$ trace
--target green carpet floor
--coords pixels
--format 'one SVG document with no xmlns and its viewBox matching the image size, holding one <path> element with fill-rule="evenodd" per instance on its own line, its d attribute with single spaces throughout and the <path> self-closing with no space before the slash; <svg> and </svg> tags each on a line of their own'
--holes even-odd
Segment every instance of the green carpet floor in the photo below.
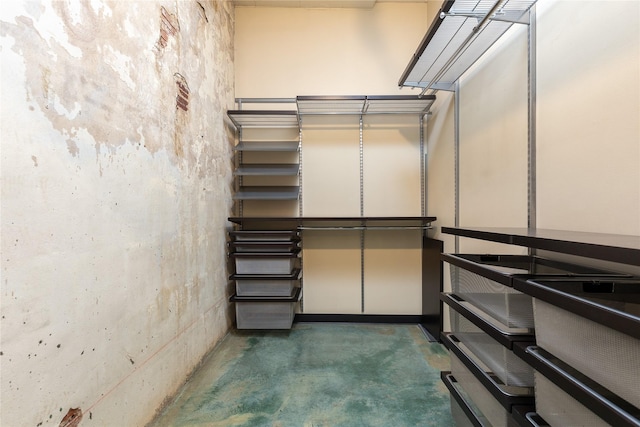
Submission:
<svg viewBox="0 0 640 427">
<path fill-rule="evenodd" d="M 438 343 L 429 343 L 418 326 L 332 323 L 298 323 L 289 331 L 231 331 L 206 359 L 202 366 L 179 393 L 176 398 L 150 426 L 156 427 L 205 426 L 263 426 L 278 427 L 379 426 L 384 427 L 429 426 L 445 427 L 453 425 L 449 405 L 449 394 L 439 378 L 439 371 L 449 368 L 448 352 Z"/>
</svg>

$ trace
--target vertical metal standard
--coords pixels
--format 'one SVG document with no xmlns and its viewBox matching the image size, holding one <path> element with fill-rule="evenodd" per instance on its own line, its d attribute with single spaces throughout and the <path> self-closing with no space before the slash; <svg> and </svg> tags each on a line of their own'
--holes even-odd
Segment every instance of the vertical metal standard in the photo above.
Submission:
<svg viewBox="0 0 640 427">
<path fill-rule="evenodd" d="M 235 159 L 236 157 L 236 171 L 238 167 L 239 168 L 243 161 L 243 151 L 237 149 Z M 236 181 L 235 189 L 237 194 L 243 186 L 243 175 L 238 174 Z M 243 200 L 239 199 L 237 202 L 237 212 L 239 217 L 243 217 Z M 243 135 L 242 127 L 240 127 L 238 131 L 238 141 L 239 145 L 242 141 Z"/>
<path fill-rule="evenodd" d="M 420 115 L 419 123 L 420 129 L 420 138 L 419 142 L 420 146 L 420 167 L 421 199 L 421 216 L 426 216 L 427 207 L 426 205 L 427 201 L 426 194 L 426 184 L 425 186 L 426 170 L 425 154 L 424 143 L 424 115 Z"/>
<path fill-rule="evenodd" d="M 298 147 L 299 155 L 299 171 L 298 175 L 299 195 L 298 204 L 299 202 L 299 217 L 303 217 L 303 196 L 302 173 L 303 169 L 302 136 L 302 123 L 303 119 L 301 115 L 298 120 L 299 126 L 299 143 Z"/>
<path fill-rule="evenodd" d="M 454 227 L 460 227 L 460 197 L 459 192 L 460 182 L 460 173 L 459 169 L 460 155 L 460 110 L 459 112 L 460 104 L 460 86 L 459 81 L 456 81 L 454 89 Z M 455 253 L 459 253 L 459 236 L 455 235 Z"/>
<path fill-rule="evenodd" d="M 360 216 L 364 217 L 364 162 L 363 155 L 364 157 L 363 142 L 363 116 L 360 114 L 359 123 L 359 146 L 360 180 Z M 365 231 L 363 227 L 360 232 L 361 272 L 361 313 L 364 313 L 365 309 L 365 284 L 364 280 L 365 270 L 365 256 L 364 252 L 365 244 Z"/>
<path fill-rule="evenodd" d="M 302 180 L 303 164 L 302 141 L 302 128 L 303 118 L 299 114 L 298 118 L 299 132 L 299 147 L 298 145 L 299 153 L 299 171 L 298 175 L 299 193 L 298 205 L 299 218 L 303 217 L 303 189 Z M 304 293 L 300 301 L 300 312 L 304 314 Z M 302 253 L 299 260 L 300 264 L 300 268 L 303 269 L 303 258 Z M 301 277 L 299 282 L 301 287 L 304 288 L 303 277 Z M 303 231 L 301 230 L 298 232 L 303 233 Z"/>
<path fill-rule="evenodd" d="M 530 20 L 528 34 L 528 229 L 537 229 L 537 211 L 536 170 L 537 166 L 536 159 L 536 103 L 537 81 L 536 77 L 537 73 L 536 14 L 535 4 L 530 11 L 529 16 Z"/>
<path fill-rule="evenodd" d="M 236 171 L 242 163 L 243 159 L 243 154 L 242 150 L 236 150 L 235 163 Z M 243 175 L 237 175 L 237 179 L 235 181 L 235 186 L 236 195 L 239 191 L 243 184 Z M 237 216 L 242 217 L 243 215 L 243 200 L 239 199 L 236 206 Z M 237 132 L 238 140 L 239 145 L 242 141 L 243 135 L 243 131 L 240 125 Z M 243 104 L 242 99 L 236 99 L 238 110 L 242 110 Z"/>
</svg>

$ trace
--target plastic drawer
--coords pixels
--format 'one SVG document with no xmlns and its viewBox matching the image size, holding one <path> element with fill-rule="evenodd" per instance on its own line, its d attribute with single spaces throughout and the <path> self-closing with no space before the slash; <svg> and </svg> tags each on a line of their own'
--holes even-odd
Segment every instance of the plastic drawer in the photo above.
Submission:
<svg viewBox="0 0 640 427">
<path fill-rule="evenodd" d="M 527 363 L 517 356 L 508 348 L 501 344 L 458 312 L 451 308 L 450 313 L 452 331 L 457 339 L 495 374 L 505 384 L 510 386 L 529 387 L 534 387 L 533 370 Z"/>
<path fill-rule="evenodd" d="M 608 427 L 610 425 L 577 401 L 538 372 L 534 372 L 535 380 L 536 412 L 552 427 L 580 426 L 597 427 Z"/>
<path fill-rule="evenodd" d="M 280 253 L 234 253 L 230 255 L 235 259 L 236 274 L 290 274 L 296 266 L 297 254 L 298 250 L 294 252 Z"/>
<path fill-rule="evenodd" d="M 469 398 L 473 406 L 477 407 L 480 413 L 478 418 L 484 418 L 494 427 L 517 427 L 517 426 L 510 414 L 494 397 L 455 354 L 451 352 L 451 372 L 457 381 L 460 387 Z"/>
<path fill-rule="evenodd" d="M 537 345 L 591 379 L 638 408 L 640 407 L 640 280 L 615 278 L 583 279 L 576 278 L 569 280 L 537 280 L 515 284 L 535 296 L 534 305 Z"/>
<path fill-rule="evenodd" d="M 453 292 L 475 305 L 502 323 L 509 328 L 526 328 L 531 330 L 534 326 L 532 304 L 531 297 L 516 290 L 454 265 L 450 265 L 450 273 Z"/>
<path fill-rule="evenodd" d="M 236 296 L 288 296 L 292 293 L 297 281 L 291 280 L 236 280 Z"/>
<path fill-rule="evenodd" d="M 450 399 L 450 404 L 451 414 L 454 421 L 454 425 L 457 427 L 476 427 L 473 423 L 468 417 L 456 400 L 452 396 Z"/>
<path fill-rule="evenodd" d="M 236 296 L 243 297 L 277 296 L 286 297 L 290 296 L 299 280 L 301 269 L 294 269 L 292 273 L 287 275 L 277 275 L 251 274 L 247 275 L 237 274 L 230 275 L 230 280 L 234 280 L 236 285 Z"/>
<path fill-rule="evenodd" d="M 450 264 L 450 273 L 453 292 L 473 303 L 508 327 L 517 328 L 534 328 L 532 302 L 531 297 L 512 288 L 514 278 L 522 278 L 564 276 L 592 276 L 613 275 L 614 273 L 598 269 L 549 260 L 543 258 L 521 255 L 499 255 L 445 254 L 442 259 Z"/>
<path fill-rule="evenodd" d="M 452 334 L 443 333 L 441 336 L 443 344 L 450 350 L 451 362 L 451 372 L 460 386 L 465 392 L 473 406 L 487 419 L 492 426 L 511 426 L 516 424 L 510 414 L 514 406 L 532 406 L 534 400 L 532 388 L 515 387 L 502 384 L 498 378 L 484 367 L 481 362 L 468 353 L 460 341 Z"/>
<path fill-rule="evenodd" d="M 229 242 L 229 248 L 231 252 L 243 252 L 266 253 L 278 252 L 282 253 L 285 252 L 294 252 L 298 247 L 298 243 L 291 241 L 238 241 L 236 242 Z"/>
<path fill-rule="evenodd" d="M 634 405 L 640 408 L 640 340 L 537 299 L 534 302 L 535 311 L 537 344 L 563 361 Z"/>
<path fill-rule="evenodd" d="M 465 391 L 459 386 L 457 381 L 450 371 L 442 371 L 440 377 L 450 393 L 450 405 L 452 417 L 456 427 L 482 427 L 491 425 L 487 420 L 471 402 Z"/>
<path fill-rule="evenodd" d="M 295 288 L 294 294 L 288 298 L 262 298 L 260 299 L 239 297 L 235 295 L 231 298 L 231 302 L 235 302 L 237 329 L 290 329 L 294 320 L 296 307 L 300 294 L 300 288 Z"/>
<path fill-rule="evenodd" d="M 241 241 L 295 241 L 299 240 L 298 234 L 296 230 L 286 231 L 282 231 L 274 230 L 270 231 L 254 230 L 243 230 L 241 231 L 234 231 L 228 232 L 232 240 L 240 242 Z"/>
</svg>

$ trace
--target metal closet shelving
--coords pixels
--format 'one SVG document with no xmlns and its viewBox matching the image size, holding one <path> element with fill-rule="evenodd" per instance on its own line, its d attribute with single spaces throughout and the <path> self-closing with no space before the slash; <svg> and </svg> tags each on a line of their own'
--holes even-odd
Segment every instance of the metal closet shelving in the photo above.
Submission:
<svg viewBox="0 0 640 427">
<path fill-rule="evenodd" d="M 380 95 L 376 96 L 297 96 L 296 101 L 298 112 L 301 116 L 308 115 L 339 115 L 402 114 L 427 114 L 432 105 L 435 100 L 435 96 L 424 97 L 420 97 L 413 95 L 405 95 L 401 96 L 393 95 Z"/>
<path fill-rule="evenodd" d="M 400 87 L 422 88 L 422 95 L 429 91 L 445 90 L 453 91 L 455 82 L 515 23 L 526 24 L 530 23 L 530 10 L 537 0 L 447 0 L 444 4 L 409 62 L 398 83 Z"/>
<path fill-rule="evenodd" d="M 298 96 L 294 98 L 240 98 L 236 99 L 239 109 L 227 111 L 228 116 L 238 132 L 238 143 L 233 149 L 237 153 L 234 174 L 236 178 L 236 190 L 233 198 L 239 203 L 237 210 L 242 217 L 242 202 L 246 200 L 299 200 L 301 196 L 301 179 L 296 186 L 244 186 L 243 177 L 300 176 L 302 160 L 301 150 L 302 146 L 302 132 L 303 116 L 334 115 L 354 115 L 359 116 L 396 114 L 401 115 L 414 114 L 420 116 L 420 121 L 429 110 L 435 100 L 435 96 L 395 95 L 356 96 Z M 297 163 L 245 163 L 242 155 L 247 152 L 278 152 L 285 153 L 300 152 Z M 245 129 L 296 129 L 298 133 L 298 140 L 259 140 L 245 139 L 244 134 Z M 242 109 L 246 104 L 295 105 L 296 110 L 264 109 Z M 421 140 L 421 152 L 424 142 Z M 302 206 L 299 213 L 302 215 Z"/>
<path fill-rule="evenodd" d="M 298 96 L 294 98 L 236 98 L 238 109 L 229 111 L 228 115 L 238 132 L 238 139 L 235 171 L 236 181 L 236 193 L 233 198 L 238 202 L 235 216 L 228 219 L 240 229 L 245 231 L 288 230 L 360 230 L 361 236 L 362 262 L 364 251 L 364 230 L 386 230 L 417 229 L 425 232 L 437 218 L 426 216 L 426 201 L 424 181 L 425 174 L 423 121 L 435 100 L 435 95 L 420 96 L 414 95 L 359 95 L 355 96 Z M 409 217 L 364 217 L 363 177 L 363 117 L 372 115 L 412 115 L 417 117 L 416 125 L 420 126 L 421 216 Z M 336 116 L 359 116 L 360 144 L 360 217 L 304 217 L 302 208 L 303 140 L 302 130 L 307 116 Z M 436 338 L 441 330 L 438 293 L 441 287 L 441 275 L 439 257 L 441 246 L 432 248 L 433 244 L 425 235 L 423 239 L 423 304 L 422 313 L 411 320 L 421 324 Z M 298 200 L 298 216 L 279 217 L 245 215 L 241 206 L 244 200 Z M 298 164 L 288 164 L 244 163 L 242 153 L 247 151 L 298 151 Z M 298 141 L 268 141 L 246 139 L 244 129 L 270 129 L 274 128 L 295 128 L 298 132 Z M 298 176 L 299 187 L 294 188 L 245 187 L 242 181 L 242 177 L 273 176 Z M 294 105 L 296 110 L 279 110 L 283 104 Z M 252 104 L 260 105 L 261 109 L 245 109 Z M 288 197 L 284 197 L 283 192 L 287 192 Z"/>
<path fill-rule="evenodd" d="M 502 336 L 485 321 L 491 317 L 475 315 L 470 304 L 464 305 L 463 299 L 452 294 L 442 294 L 442 299 L 453 309 L 482 329 L 532 369 L 535 400 L 528 404 L 511 406 L 509 417 L 518 425 L 529 427 L 587 425 L 640 426 L 640 400 L 637 389 L 640 373 L 637 355 L 640 344 L 640 278 L 620 272 L 603 271 L 598 268 L 574 265 L 572 272 L 556 262 L 538 258 L 535 264 L 545 268 L 536 269 L 533 264 L 521 271 L 511 269 L 518 263 L 508 261 L 527 256 L 499 255 L 443 255 L 442 259 L 478 278 L 491 278 L 494 285 L 491 289 L 495 296 L 511 289 L 532 300 L 532 329 L 528 338 L 523 335 Z M 560 254 L 565 254 L 592 259 L 636 266 L 640 265 L 640 236 L 519 228 L 442 227 L 442 232 L 456 236 L 539 249 Z M 461 399 L 452 383 L 456 378 L 445 371 L 442 377 L 456 401 L 471 421 L 477 414 L 471 405 L 465 408 L 465 399 Z M 464 360 L 466 356 L 455 347 L 456 340 L 450 340 L 458 333 L 443 334 L 445 344 Z M 466 285 L 477 288 L 483 279 L 472 282 L 466 278 Z M 474 398 L 480 390 L 474 388 L 466 397 Z M 510 283 L 499 279 L 510 271 Z M 457 281 L 461 284 L 463 279 L 460 274 Z M 472 425 L 486 425 L 480 421 Z M 452 272 L 452 288 L 455 283 Z"/>
<path fill-rule="evenodd" d="M 234 199 L 240 203 L 245 200 L 297 200 L 299 196 L 299 186 L 270 185 L 266 186 L 253 185 L 245 186 L 242 177 L 249 176 L 256 177 L 295 176 L 299 175 L 299 164 L 293 163 L 245 163 L 243 153 L 250 152 L 292 153 L 299 151 L 299 140 L 245 140 L 243 130 L 248 129 L 299 129 L 298 112 L 294 110 L 229 110 L 228 116 L 238 131 L 239 137 L 239 142 L 234 148 L 237 154 L 234 174 L 237 184 Z"/>
</svg>

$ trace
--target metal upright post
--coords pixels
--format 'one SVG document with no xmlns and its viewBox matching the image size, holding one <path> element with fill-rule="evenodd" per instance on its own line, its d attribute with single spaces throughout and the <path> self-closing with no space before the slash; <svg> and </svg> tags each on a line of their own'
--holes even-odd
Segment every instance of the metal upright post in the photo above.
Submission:
<svg viewBox="0 0 640 427">
<path fill-rule="evenodd" d="M 536 202 L 537 198 L 536 189 L 536 111 L 537 72 L 536 37 L 536 13 L 534 5 L 529 14 L 528 43 L 528 228 L 532 229 L 536 229 L 537 225 L 537 207 Z"/>
<path fill-rule="evenodd" d="M 426 175 L 425 148 L 424 133 L 424 115 L 420 115 L 419 124 L 420 128 L 419 132 L 420 160 L 420 178 L 421 190 L 421 216 L 426 216 L 427 206 L 426 187 L 425 183 Z"/>
<path fill-rule="evenodd" d="M 459 165 L 460 159 L 460 86 L 459 81 L 456 81 L 454 89 L 454 227 L 460 227 L 460 196 L 459 192 L 460 186 L 460 169 Z M 459 253 L 459 236 L 455 235 L 455 253 Z"/>
<path fill-rule="evenodd" d="M 360 174 L 360 216 L 364 217 L 364 162 L 363 155 L 364 157 L 363 142 L 363 116 L 360 114 L 359 123 L 359 152 Z M 364 313 L 365 309 L 365 284 L 364 280 L 365 270 L 365 256 L 364 252 L 365 244 L 365 231 L 364 228 L 360 230 L 361 274 L 361 313 Z"/>
</svg>

